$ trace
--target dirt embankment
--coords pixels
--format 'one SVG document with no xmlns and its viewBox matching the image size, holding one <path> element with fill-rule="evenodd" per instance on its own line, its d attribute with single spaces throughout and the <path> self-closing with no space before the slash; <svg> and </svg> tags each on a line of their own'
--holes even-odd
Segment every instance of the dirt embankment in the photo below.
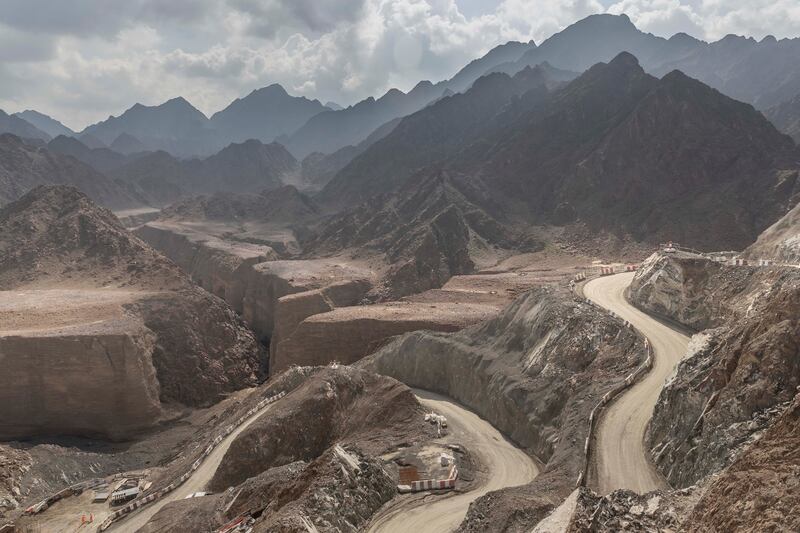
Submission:
<svg viewBox="0 0 800 533">
<path fill-rule="evenodd" d="M 763 428 L 761 413 L 792 398 L 800 381 L 800 270 L 780 267 L 739 267 L 722 265 L 706 259 L 679 255 L 654 255 L 645 263 L 632 284 L 630 294 L 631 300 L 642 309 L 655 312 L 694 329 L 712 327 L 693 337 L 688 354 L 662 392 L 649 428 L 647 443 L 659 468 L 675 487 L 686 487 L 726 466 L 732 459 L 732 451 L 744 444 L 753 433 Z"/>
<path fill-rule="evenodd" d="M 490 494 L 474 502 L 462 527 L 465 531 L 523 530 L 532 526 L 570 493 L 584 467 L 583 448 L 588 431 L 588 415 L 603 395 L 639 364 L 644 348 L 640 340 L 618 320 L 575 298 L 567 290 L 551 287 L 535 289 L 520 297 L 498 316 L 481 325 L 473 326 L 452 334 L 424 332 L 409 333 L 398 338 L 358 365 L 396 378 L 410 385 L 444 394 L 471 408 L 516 442 L 546 463 L 544 471 L 532 484 Z"/>
</svg>

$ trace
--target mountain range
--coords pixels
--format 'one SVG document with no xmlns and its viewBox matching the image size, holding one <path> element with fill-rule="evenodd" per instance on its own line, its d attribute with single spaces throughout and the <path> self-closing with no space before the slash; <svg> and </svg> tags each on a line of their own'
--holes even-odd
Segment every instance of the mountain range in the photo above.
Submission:
<svg viewBox="0 0 800 533">
<path fill-rule="evenodd" d="M 676 70 L 659 79 L 646 73 L 633 55 L 623 52 L 610 62 L 597 64 L 566 86 L 548 91 L 541 70 L 527 69 L 513 78 L 501 73 L 484 77 L 467 93 L 446 98 L 402 120 L 394 130 L 344 167 L 321 192 L 319 200 L 335 206 L 355 206 L 376 195 L 397 194 L 412 175 L 448 173 L 450 183 L 493 217 L 507 224 L 556 225 L 588 228 L 593 233 L 608 231 L 624 239 L 656 241 L 670 237 L 696 246 L 742 248 L 797 201 L 800 185 L 797 181 L 800 153 L 791 138 L 782 134 L 750 105 L 738 102 Z"/>
<path fill-rule="evenodd" d="M 164 151 L 159 151 L 142 154 L 119 167 L 110 170 L 108 174 L 127 185 L 132 193 L 147 200 L 150 205 L 164 206 L 187 196 L 218 192 L 255 193 L 283 186 L 284 178 L 291 180 L 292 174 L 298 171 L 298 161 L 279 143 L 264 144 L 256 140 L 250 140 L 243 143 L 234 143 L 208 158 L 200 159 L 181 160 Z"/>
<path fill-rule="evenodd" d="M 800 94 L 800 38 L 778 40 L 770 36 L 760 41 L 731 34 L 718 41 L 709 43 L 680 32 L 668 39 L 640 31 L 626 15 L 601 15 L 589 16 L 547 39 L 539 46 L 526 51 L 518 60 L 505 63 L 494 69 L 512 74 L 527 66 L 533 66 L 546 61 L 559 68 L 582 72 L 597 62 L 606 62 L 625 50 L 637 57 L 645 70 L 658 78 L 676 69 L 699 80 L 733 98 L 752 104 L 760 109 L 767 109 Z"/>
<path fill-rule="evenodd" d="M 69 136 L 77 135 L 74 131 L 64 125 L 60 122 L 46 115 L 33 110 L 27 110 L 13 114 L 14 116 L 25 121 L 54 138 L 60 135 Z"/>
<path fill-rule="evenodd" d="M 134 196 L 113 180 L 89 166 L 74 158 L 39 147 L 32 146 L 16 136 L 3 133 L 0 137 L 0 206 L 18 199 L 30 190 L 40 185 L 70 185 L 78 188 L 96 202 L 113 209 L 121 209 L 141 207 L 142 203 Z"/>
<path fill-rule="evenodd" d="M 28 122 L 14 115 L 9 115 L 0 109 L 0 134 L 6 133 L 14 135 L 24 139 L 44 141 L 49 141 L 51 136 L 37 128 Z"/>
<path fill-rule="evenodd" d="M 115 147 L 121 152 L 164 150 L 177 157 L 210 156 L 231 143 L 240 143 L 251 138 L 266 143 L 278 140 L 299 160 L 313 153 L 332 154 L 346 147 L 349 152 L 384 124 L 413 113 L 445 96 L 466 91 L 479 78 L 488 73 L 499 72 L 513 75 L 525 68 L 545 64 L 566 72 L 581 73 L 596 63 L 609 61 L 623 51 L 633 54 L 648 73 L 660 77 L 674 70 L 679 70 L 733 98 L 752 104 L 763 111 L 774 108 L 800 94 L 800 39 L 776 39 L 770 36 L 761 40 L 731 35 L 711 44 L 680 32 L 668 39 L 640 31 L 626 15 L 591 15 L 553 35 L 539 45 L 513 41 L 496 47 L 463 68 L 450 79 L 435 83 L 423 81 L 407 93 L 393 89 L 379 98 L 368 98 L 344 109 L 335 104 L 327 107 L 318 101 L 289 95 L 280 85 L 274 84 L 251 92 L 208 118 L 183 98 L 175 98 L 157 106 L 135 105 L 120 115 L 95 124 L 77 134 L 50 117 L 30 110 L 14 115 L 29 123 L 35 130 L 22 131 L 19 124 L 13 128 L 0 120 L 0 131 L 47 141 L 59 135 L 77 136 L 90 148 L 109 147 L 123 135 Z"/>
</svg>

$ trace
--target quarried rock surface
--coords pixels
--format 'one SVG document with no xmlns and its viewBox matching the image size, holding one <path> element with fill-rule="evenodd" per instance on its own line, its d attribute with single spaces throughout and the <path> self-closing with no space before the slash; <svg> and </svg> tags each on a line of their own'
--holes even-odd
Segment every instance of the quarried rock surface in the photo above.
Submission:
<svg viewBox="0 0 800 533">
<path fill-rule="evenodd" d="M 277 343 L 270 356 L 270 367 L 272 372 L 279 372 L 293 365 L 320 365 L 334 361 L 344 364 L 351 364 L 375 351 L 391 337 L 416 330 L 427 330 L 451 332 L 492 317 L 498 311 L 493 305 L 464 303 L 454 304 L 440 302 L 435 305 L 410 302 L 392 302 L 390 303 L 351 307 L 342 307 L 311 316 L 299 323 L 291 334 Z"/>
<path fill-rule="evenodd" d="M 630 290 L 631 300 L 643 309 L 659 313 L 687 326 L 699 329 L 711 327 L 694 337 L 688 353 L 662 392 L 649 427 L 647 439 L 657 465 L 674 487 L 686 487 L 730 464 L 732 452 L 763 426 L 761 413 L 791 399 L 800 380 L 800 271 L 794 268 L 774 267 L 729 266 L 696 256 L 658 254 L 650 258 L 636 276 Z"/>
<path fill-rule="evenodd" d="M 226 301 L 240 314 L 243 310 L 243 303 L 250 276 L 250 269 L 256 264 L 277 258 L 277 254 L 268 246 L 225 241 L 188 225 L 180 225 L 158 222 L 152 222 L 138 228 L 135 234 L 168 257 L 189 274 L 197 284 Z"/>
<path fill-rule="evenodd" d="M 0 392 L 0 440 L 22 439 L 44 434 L 75 434 L 115 439 L 125 438 L 158 422 L 161 417 L 160 384 L 152 361 L 157 337 L 136 318 L 119 316 L 99 322 L 41 331 L 32 330 L 0 331 L 0 363 L 4 367 Z M 8 293 L 0 293 L 8 301 Z"/>
</svg>

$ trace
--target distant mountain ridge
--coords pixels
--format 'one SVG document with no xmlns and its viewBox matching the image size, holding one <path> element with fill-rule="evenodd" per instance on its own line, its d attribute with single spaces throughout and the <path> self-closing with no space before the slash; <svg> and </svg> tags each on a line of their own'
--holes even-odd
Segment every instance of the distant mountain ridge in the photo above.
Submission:
<svg viewBox="0 0 800 533">
<path fill-rule="evenodd" d="M 112 117 L 76 133 L 46 115 L 32 111 L 21 112 L 17 118 L 30 118 L 29 123 L 45 135 L 29 130 L 27 136 L 47 141 L 59 135 L 76 135 L 90 148 L 108 147 L 124 134 L 132 136 L 148 151 L 164 150 L 180 158 L 206 157 L 233 143 L 240 143 L 251 138 L 267 143 L 276 140 L 285 146 L 300 160 L 313 153 L 332 155 L 345 148 L 350 151 L 380 127 L 396 119 L 412 114 L 444 97 L 464 92 L 479 78 L 486 74 L 501 72 L 513 75 L 527 66 L 550 64 L 554 69 L 579 73 L 599 62 L 607 62 L 623 51 L 632 53 L 647 72 L 659 77 L 677 69 L 734 98 L 750 103 L 762 110 L 773 108 L 800 93 L 800 39 L 776 39 L 770 36 L 761 40 L 730 35 L 710 44 L 680 32 L 668 39 L 640 31 L 626 15 L 589 15 L 539 44 L 512 41 L 498 46 L 462 68 L 452 78 L 436 83 L 422 81 L 407 93 L 393 89 L 377 99 L 370 97 L 344 109 L 323 106 L 319 101 L 290 95 L 279 85 L 275 84 L 255 90 L 208 118 L 183 98 L 175 98 L 157 106 L 135 105 L 117 117 Z"/>
<path fill-rule="evenodd" d="M 680 32 L 668 39 L 640 31 L 626 15 L 599 14 L 590 16 L 575 23 L 544 41 L 537 47 L 527 51 L 516 61 L 508 62 L 488 71 L 499 71 L 512 74 L 527 66 L 532 66 L 546 61 L 558 68 L 581 72 L 597 62 L 607 62 L 621 52 L 631 52 L 647 72 L 660 77 L 674 70 L 679 70 L 733 98 L 750 103 L 761 109 L 766 109 L 787 100 L 800 92 L 800 38 L 777 40 L 770 36 L 759 42 L 752 38 L 730 35 L 716 42 L 708 43 Z"/>
<path fill-rule="evenodd" d="M 515 99 L 527 93 L 527 107 L 544 98 L 550 87 L 555 87 L 560 82 L 550 77 L 551 67 L 545 65 L 524 69 L 513 77 L 500 73 L 491 74 L 478 79 L 467 92 L 445 98 L 401 120 L 391 133 L 377 142 L 340 171 L 322 192 L 322 198 L 337 204 L 353 204 L 391 189 L 393 183 L 400 182 L 409 177 L 419 168 L 444 163 L 466 144 L 485 132 L 487 127 L 501 110 Z M 557 72 L 556 77 L 563 76 Z"/>
<path fill-rule="evenodd" d="M 143 206 L 139 200 L 114 181 L 87 165 L 72 157 L 66 156 L 46 149 L 30 146 L 17 137 L 9 134 L 0 135 L 0 205 L 17 200 L 30 190 L 40 185 L 70 185 L 78 188 L 97 203 L 112 209 L 125 209 Z"/>
<path fill-rule="evenodd" d="M 316 100 L 310 100 L 304 97 L 294 97 L 289 95 L 281 85 L 275 84 L 256 90 L 245 97 L 238 99 L 211 117 L 210 124 L 225 141 L 231 143 L 239 143 L 253 138 L 265 142 L 271 142 L 282 135 L 291 135 L 312 117 L 330 109 Z"/>
<path fill-rule="evenodd" d="M 26 110 L 22 112 L 14 113 L 15 116 L 24 120 L 45 133 L 54 138 L 60 135 L 71 136 L 75 135 L 75 132 L 58 121 L 46 115 L 33 110 Z"/>
<path fill-rule="evenodd" d="M 256 193 L 281 187 L 284 183 L 283 179 L 292 177 L 298 170 L 298 161 L 279 143 L 264 144 L 256 140 L 250 140 L 243 143 L 232 144 L 210 157 L 203 159 L 180 160 L 164 151 L 159 151 L 143 154 L 124 165 L 110 171 L 111 175 L 126 184 L 133 193 L 146 199 L 150 205 L 164 206 L 191 195 L 220 192 L 247 193 Z"/>
<path fill-rule="evenodd" d="M 136 104 L 118 117 L 110 117 L 106 120 L 86 128 L 80 135 L 90 135 L 97 138 L 108 147 L 121 135 L 126 134 L 138 139 L 148 150 L 164 150 L 179 156 L 190 156 L 214 151 L 215 145 L 214 134 L 208 126 L 208 118 L 182 97 L 177 97 L 157 106 L 147 106 Z"/>
<path fill-rule="evenodd" d="M 14 115 L 9 115 L 0 109 L 0 134 L 9 134 L 14 135 L 23 139 L 34 139 L 46 142 L 50 140 L 50 135 L 40 130 L 25 120 Z"/>
<path fill-rule="evenodd" d="M 394 89 L 377 99 L 371 97 L 345 109 L 323 113 L 311 118 L 307 123 L 284 142 L 296 157 L 301 158 L 315 152 L 326 154 L 331 154 L 347 146 L 356 146 L 382 125 L 395 119 L 409 115 L 438 100 L 443 97 L 466 90 L 489 69 L 503 62 L 518 59 L 523 53 L 536 47 L 532 41 L 528 43 L 519 43 L 513 41 L 496 47 L 480 58 L 473 61 L 458 72 L 453 78 L 434 84 L 427 80 L 419 83 L 407 93 Z"/>
</svg>

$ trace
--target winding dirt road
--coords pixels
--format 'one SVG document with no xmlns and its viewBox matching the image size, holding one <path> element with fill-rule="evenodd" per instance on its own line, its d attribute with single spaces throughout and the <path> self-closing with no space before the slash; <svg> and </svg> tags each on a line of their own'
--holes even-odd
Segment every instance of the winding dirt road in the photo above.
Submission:
<svg viewBox="0 0 800 533">
<path fill-rule="evenodd" d="M 654 365 L 652 370 L 608 407 L 601 418 L 597 429 L 595 458 L 597 469 L 596 487 L 602 495 L 617 489 L 626 488 L 641 494 L 653 490 L 667 487 L 667 483 L 654 466 L 644 443 L 645 431 L 662 388 L 666 380 L 686 353 L 689 337 L 673 329 L 632 306 L 624 297 L 624 292 L 634 278 L 634 272 L 594 279 L 584 286 L 584 295 L 597 304 L 615 313 L 632 324 L 635 328 L 648 338 L 654 351 Z"/>
<path fill-rule="evenodd" d="M 434 496 L 422 501 L 417 500 L 390 509 L 373 520 L 368 531 L 376 533 L 445 533 L 454 530 L 464 518 L 471 502 L 489 492 L 503 488 L 527 484 L 539 474 L 539 468 L 532 458 L 509 442 L 497 429 L 474 413 L 466 409 L 448 398 L 425 391 L 414 390 L 423 405 L 447 417 L 452 440 L 464 444 L 474 454 L 478 455 L 482 464 L 488 472 L 485 482 L 476 489 L 469 492 L 448 497 Z"/>
<path fill-rule="evenodd" d="M 218 445 L 201 464 L 195 472 L 186 482 L 164 497 L 130 515 L 111 527 L 107 531 L 126 533 L 134 533 L 144 526 L 156 513 L 168 503 L 182 499 L 191 494 L 203 491 L 215 474 L 230 446 L 235 439 L 239 435 L 274 404 L 272 403 L 267 405 L 244 422 Z"/>
</svg>

